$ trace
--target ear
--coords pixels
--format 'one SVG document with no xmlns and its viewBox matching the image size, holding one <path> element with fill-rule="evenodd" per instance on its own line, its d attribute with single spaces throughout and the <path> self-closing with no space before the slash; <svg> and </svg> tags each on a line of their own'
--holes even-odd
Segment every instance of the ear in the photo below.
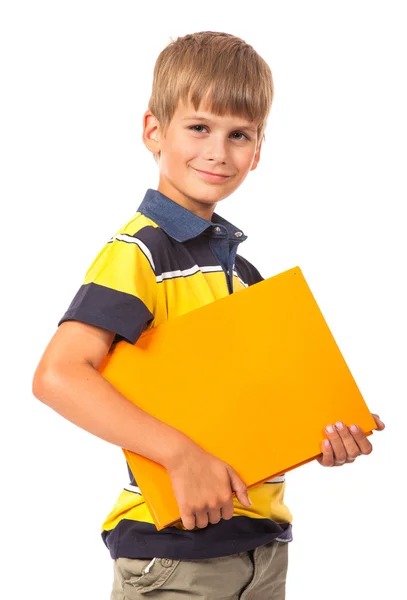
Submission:
<svg viewBox="0 0 407 600">
<path fill-rule="evenodd" d="M 250 169 L 251 170 L 255 170 L 257 166 L 260 159 L 261 148 L 263 140 L 262 138 L 258 144 L 254 157 L 252 165 Z"/>
<path fill-rule="evenodd" d="M 152 110 L 148 110 L 144 113 L 143 120 L 143 128 L 142 139 L 146 147 L 154 154 L 158 154 L 160 151 L 160 126 L 159 122 L 151 111 Z"/>
</svg>

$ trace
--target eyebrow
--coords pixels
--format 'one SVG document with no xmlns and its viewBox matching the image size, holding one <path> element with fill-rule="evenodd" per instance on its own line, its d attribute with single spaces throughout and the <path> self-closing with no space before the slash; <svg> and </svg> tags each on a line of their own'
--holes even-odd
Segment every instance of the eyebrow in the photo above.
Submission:
<svg viewBox="0 0 407 600">
<path fill-rule="evenodd" d="M 196 120 L 196 119 L 210 123 L 214 121 L 202 115 L 196 114 L 192 114 L 190 115 L 185 117 L 181 119 L 181 121 L 192 120 Z M 257 131 L 257 127 L 251 125 L 243 124 L 242 124 L 234 126 L 238 129 L 244 129 L 249 130 L 255 132 Z"/>
</svg>

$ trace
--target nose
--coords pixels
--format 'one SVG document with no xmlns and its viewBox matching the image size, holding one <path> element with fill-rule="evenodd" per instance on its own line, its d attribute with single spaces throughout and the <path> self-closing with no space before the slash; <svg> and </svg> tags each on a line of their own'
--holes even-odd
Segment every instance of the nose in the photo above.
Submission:
<svg viewBox="0 0 407 600">
<path fill-rule="evenodd" d="M 205 141 L 203 156 L 206 160 L 215 160 L 219 162 L 224 162 L 227 157 L 227 149 L 226 145 L 227 143 L 224 139 L 222 135 L 217 135 L 211 134 Z"/>
</svg>

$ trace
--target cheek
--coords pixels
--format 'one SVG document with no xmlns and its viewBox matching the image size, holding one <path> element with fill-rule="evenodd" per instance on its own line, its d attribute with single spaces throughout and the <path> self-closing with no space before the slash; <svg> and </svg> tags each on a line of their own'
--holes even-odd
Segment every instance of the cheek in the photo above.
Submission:
<svg viewBox="0 0 407 600">
<path fill-rule="evenodd" d="M 199 144 L 199 140 L 194 139 L 193 136 L 180 135 L 176 140 L 172 146 L 171 152 L 169 153 L 171 162 L 176 163 L 179 165 L 184 165 L 195 158 L 200 153 L 202 144 Z M 176 151 L 172 150 L 176 147 Z"/>
<path fill-rule="evenodd" d="M 175 152 L 172 148 L 171 151 L 166 150 L 163 156 L 163 159 L 161 165 L 165 172 L 176 171 L 181 170 L 185 162 L 184 152 L 181 149 Z M 175 148 L 180 148 L 180 145 L 174 145 Z"/>
<path fill-rule="evenodd" d="M 248 149 L 243 151 L 241 150 L 236 152 L 234 157 L 234 161 L 237 167 L 243 171 L 248 170 L 252 164 L 254 159 L 255 153 L 253 149 Z"/>
</svg>

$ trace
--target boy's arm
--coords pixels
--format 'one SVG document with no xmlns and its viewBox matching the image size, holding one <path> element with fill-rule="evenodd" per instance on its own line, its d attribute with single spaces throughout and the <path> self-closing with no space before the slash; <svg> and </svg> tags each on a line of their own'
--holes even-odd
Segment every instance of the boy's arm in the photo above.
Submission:
<svg viewBox="0 0 407 600">
<path fill-rule="evenodd" d="M 34 375 L 32 389 L 34 396 L 73 423 L 108 442 L 142 455 L 170 469 L 194 442 L 185 434 L 153 417 L 129 401 L 112 386 L 97 370 L 110 349 L 115 333 L 77 321 L 67 321 L 62 323 L 50 341 L 42 357 Z"/>
</svg>

